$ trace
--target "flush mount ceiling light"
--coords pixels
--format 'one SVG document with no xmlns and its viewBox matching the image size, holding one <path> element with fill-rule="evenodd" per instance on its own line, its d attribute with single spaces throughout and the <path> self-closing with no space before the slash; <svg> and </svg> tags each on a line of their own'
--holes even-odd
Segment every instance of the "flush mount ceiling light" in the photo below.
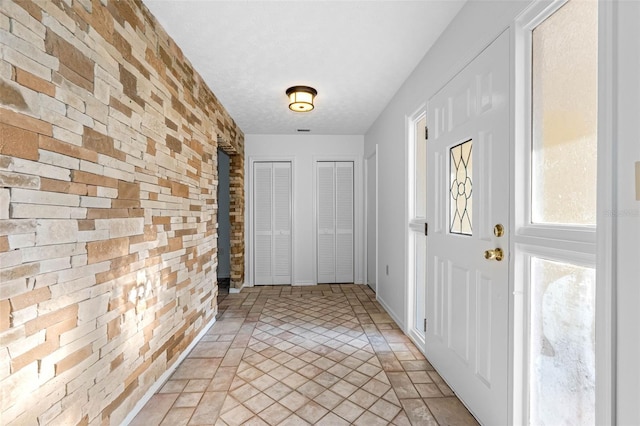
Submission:
<svg viewBox="0 0 640 426">
<path fill-rule="evenodd" d="M 306 86 L 294 86 L 287 89 L 286 93 L 290 100 L 289 109 L 295 112 L 308 112 L 314 109 L 314 101 L 317 91 L 313 88 Z"/>
</svg>

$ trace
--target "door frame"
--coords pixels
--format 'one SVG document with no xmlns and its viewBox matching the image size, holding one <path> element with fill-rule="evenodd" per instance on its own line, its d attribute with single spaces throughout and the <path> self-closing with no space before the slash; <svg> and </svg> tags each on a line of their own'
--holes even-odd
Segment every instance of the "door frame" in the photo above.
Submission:
<svg viewBox="0 0 640 426">
<path fill-rule="evenodd" d="M 375 288 L 374 290 L 377 294 L 378 278 L 378 206 L 379 202 L 378 195 L 378 173 L 378 144 L 375 144 L 374 150 L 370 155 L 365 157 L 363 169 L 364 169 L 364 225 L 364 252 L 363 256 L 364 262 L 364 284 L 368 285 L 369 278 L 368 273 L 368 253 L 368 247 L 369 237 L 368 233 L 369 217 L 369 182 L 368 161 L 375 157 L 375 163 L 376 177 L 374 185 L 375 185 L 375 207 L 374 207 L 376 216 L 375 231 L 375 262 Z"/>
<path fill-rule="evenodd" d="M 615 209 L 614 157 L 612 144 L 615 132 L 613 111 L 614 101 L 614 3 L 609 1 L 599 1 L 598 10 L 598 125 L 597 162 L 597 209 L 596 230 L 591 234 L 586 233 L 578 238 L 573 233 L 573 241 L 562 254 L 562 259 L 571 259 L 577 264 L 591 263 L 596 269 L 596 306 L 595 321 L 596 335 L 595 358 L 596 380 L 596 424 L 615 424 L 615 359 L 616 355 L 615 316 L 615 255 L 614 246 L 615 224 L 611 214 Z M 567 0 L 535 0 L 512 23 L 511 98 L 512 104 L 511 115 L 513 148 L 510 161 L 511 193 L 510 219 L 515 232 L 524 224 L 530 204 L 526 187 L 530 185 L 529 157 L 531 126 L 530 72 L 531 68 L 530 46 L 531 30 L 567 2 Z M 525 237 L 534 237 L 525 233 L 514 233 L 510 241 L 510 290 L 509 353 L 509 419 L 512 424 L 526 424 L 528 411 L 528 307 L 530 302 L 527 293 L 522 284 L 522 275 L 525 271 L 521 248 L 525 248 L 527 254 L 535 254 L 535 247 L 527 247 Z M 584 253 L 584 246 L 595 246 L 595 256 Z M 571 229 L 559 229 L 571 236 Z M 554 231 L 540 228 L 541 234 Z"/>
<path fill-rule="evenodd" d="M 366 271 L 362 270 L 366 267 L 366 262 L 363 258 L 365 239 L 363 226 L 364 222 L 363 217 L 363 176 L 362 167 L 363 157 L 344 155 L 312 155 L 312 164 L 312 233 L 313 285 L 318 285 L 317 264 L 317 176 L 318 171 L 317 162 L 353 162 L 353 201 L 354 215 L 353 219 L 354 257 L 354 284 L 366 284 L 364 278 Z"/>
<path fill-rule="evenodd" d="M 414 307 L 416 302 L 415 297 L 415 251 L 411 248 L 412 234 L 418 231 L 412 227 L 412 222 L 414 203 L 415 183 L 411 182 L 415 175 L 415 144 L 417 136 L 415 130 L 415 126 L 419 119 L 424 115 L 427 126 L 429 126 L 427 112 L 427 102 L 424 102 L 409 115 L 405 115 L 405 140 L 407 141 L 405 145 L 405 186 L 406 190 L 405 199 L 405 219 L 406 223 L 405 242 L 405 275 L 407 282 L 406 288 L 407 292 L 405 299 L 406 304 L 405 309 L 406 314 L 405 323 L 406 333 L 419 348 L 424 352 L 424 347 L 426 343 L 425 337 L 425 333 L 421 334 L 415 328 L 415 311 Z M 425 306 L 426 304 L 426 281 L 425 283 Z M 425 258 L 425 270 L 426 268 L 426 256 Z M 426 224 L 426 215 L 424 221 Z"/>
<path fill-rule="evenodd" d="M 247 266 L 248 272 L 245 287 L 255 287 L 254 262 L 254 236 L 253 232 L 254 214 L 254 163 L 259 162 L 291 162 L 291 282 L 293 286 L 295 282 L 295 220 L 296 215 L 295 192 L 295 157 L 277 156 L 250 156 L 248 163 L 248 182 L 247 189 L 248 193 L 246 197 L 247 202 L 248 220 L 246 227 L 249 251 L 247 249 Z"/>
</svg>

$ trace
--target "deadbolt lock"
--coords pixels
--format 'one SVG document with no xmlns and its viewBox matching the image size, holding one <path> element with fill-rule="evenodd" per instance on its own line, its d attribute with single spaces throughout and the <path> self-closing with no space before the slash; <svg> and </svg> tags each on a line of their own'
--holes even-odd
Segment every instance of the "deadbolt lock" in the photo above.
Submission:
<svg viewBox="0 0 640 426">
<path fill-rule="evenodd" d="M 503 259 L 504 254 L 502 249 L 500 248 L 495 248 L 497 249 L 485 250 L 484 255 L 485 259 L 490 260 L 502 261 Z"/>
<path fill-rule="evenodd" d="M 504 228 L 502 224 L 496 224 L 493 231 L 495 236 L 498 237 L 502 237 L 504 234 Z"/>
</svg>

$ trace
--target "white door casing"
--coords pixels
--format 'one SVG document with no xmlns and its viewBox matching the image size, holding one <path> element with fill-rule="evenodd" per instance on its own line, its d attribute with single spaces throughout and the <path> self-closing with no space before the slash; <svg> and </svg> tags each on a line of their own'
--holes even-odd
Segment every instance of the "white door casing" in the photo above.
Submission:
<svg viewBox="0 0 640 426">
<path fill-rule="evenodd" d="M 376 150 L 370 156 L 366 158 L 366 218 L 366 282 L 374 292 L 377 290 L 377 145 Z"/>
<path fill-rule="evenodd" d="M 290 284 L 292 280 L 291 225 L 292 221 L 291 178 L 291 162 L 254 162 L 253 191 L 254 268 L 254 281 L 255 285 Z"/>
<path fill-rule="evenodd" d="M 408 189 L 407 206 L 408 217 L 407 254 L 407 335 L 420 347 L 424 347 L 425 340 L 426 276 L 426 209 L 427 193 L 426 122 L 426 103 L 420 106 L 411 116 L 407 117 L 407 185 Z"/>
<path fill-rule="evenodd" d="M 508 363 L 509 243 L 509 139 L 510 131 L 509 86 L 509 35 L 505 32 L 500 36 L 428 101 L 429 139 L 427 143 L 428 177 L 427 221 L 430 227 L 427 239 L 427 326 L 425 352 L 432 364 L 482 424 L 508 424 Z M 457 197 L 470 195 L 470 235 L 453 234 L 450 227 L 452 216 L 459 220 L 466 203 L 450 202 L 452 183 Z M 451 148 L 471 140 L 471 157 L 465 160 L 472 165 L 469 180 L 458 181 L 460 175 L 455 173 L 459 158 L 451 159 Z M 485 259 L 484 252 L 498 247 L 505 251 L 503 261 Z M 504 233 L 500 238 L 494 235 L 495 224 L 503 225 Z"/>
</svg>

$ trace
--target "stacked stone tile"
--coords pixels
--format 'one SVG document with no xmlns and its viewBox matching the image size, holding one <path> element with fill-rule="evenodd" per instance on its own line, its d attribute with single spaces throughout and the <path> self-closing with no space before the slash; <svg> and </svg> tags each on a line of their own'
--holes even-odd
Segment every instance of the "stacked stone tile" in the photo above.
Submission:
<svg viewBox="0 0 640 426">
<path fill-rule="evenodd" d="M 243 284 L 244 253 L 243 134 L 167 34 L 139 1 L 76 0 L 4 1 L 0 5 L 0 424 L 118 424 L 216 314 L 217 224 L 217 145 L 231 155 L 232 280 L 235 286 Z"/>
</svg>

